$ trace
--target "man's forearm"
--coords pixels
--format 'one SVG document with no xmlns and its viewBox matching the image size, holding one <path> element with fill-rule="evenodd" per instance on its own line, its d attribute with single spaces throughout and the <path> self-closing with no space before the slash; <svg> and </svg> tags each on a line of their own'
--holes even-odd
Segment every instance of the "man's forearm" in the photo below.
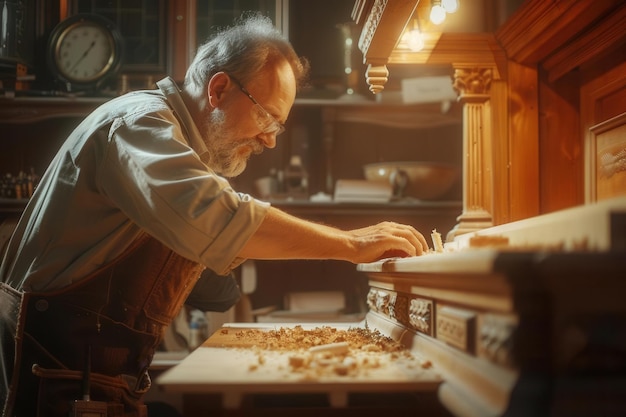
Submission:
<svg viewBox="0 0 626 417">
<path fill-rule="evenodd" d="M 428 245 L 422 234 L 409 225 L 405 225 L 392 222 L 383 222 L 367 227 L 346 231 L 300 219 L 272 207 L 258 230 L 250 239 L 239 254 L 241 258 L 258 259 L 328 259 L 343 260 L 355 263 L 370 262 L 389 257 L 402 257 L 420 255 L 428 250 Z"/>
<path fill-rule="evenodd" d="M 335 228 L 297 218 L 286 213 L 276 208 L 272 207 L 257 231 L 250 239 L 240 253 L 240 257 L 254 259 L 330 259 L 349 260 L 353 257 L 349 252 L 356 250 L 350 242 L 349 233 Z"/>
</svg>

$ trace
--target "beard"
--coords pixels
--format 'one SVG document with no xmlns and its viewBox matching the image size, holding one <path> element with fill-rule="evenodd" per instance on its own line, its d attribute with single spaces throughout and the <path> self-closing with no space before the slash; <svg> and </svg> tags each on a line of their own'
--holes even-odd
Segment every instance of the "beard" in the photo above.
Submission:
<svg viewBox="0 0 626 417">
<path fill-rule="evenodd" d="M 228 130 L 226 123 L 226 118 L 224 112 L 219 109 L 213 109 L 213 111 L 208 111 L 204 118 L 205 122 L 202 131 L 209 156 L 208 166 L 219 174 L 229 178 L 236 177 L 244 171 L 247 165 L 248 160 L 252 154 L 259 154 L 263 152 L 264 146 L 255 138 L 247 138 L 239 140 L 234 139 Z"/>
</svg>

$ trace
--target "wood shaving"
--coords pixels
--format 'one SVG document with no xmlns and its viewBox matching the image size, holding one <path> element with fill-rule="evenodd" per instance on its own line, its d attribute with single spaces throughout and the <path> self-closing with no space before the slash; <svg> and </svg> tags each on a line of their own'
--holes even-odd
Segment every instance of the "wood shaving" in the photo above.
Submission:
<svg viewBox="0 0 626 417">
<path fill-rule="evenodd" d="M 288 328 L 282 327 L 274 330 L 246 329 L 235 331 L 236 338 L 264 350 L 280 350 L 278 351 L 309 349 L 315 346 L 326 345 L 336 343 L 347 342 L 351 349 L 362 349 L 365 345 L 365 349 L 378 349 L 385 352 L 402 351 L 406 349 L 402 344 L 376 330 L 358 327 L 342 330 L 328 326 L 323 326 L 305 330 L 301 325 Z"/>
<path fill-rule="evenodd" d="M 273 357 L 273 367 L 278 363 L 284 363 L 284 372 L 300 375 L 302 380 L 316 380 L 335 377 L 344 378 L 356 378 L 383 371 L 390 367 L 414 374 L 418 374 L 432 367 L 430 361 L 415 357 L 412 352 L 400 343 L 376 330 L 365 328 L 352 328 L 342 330 L 328 326 L 324 326 L 306 330 L 300 325 L 288 328 L 282 327 L 274 330 L 244 329 L 236 332 L 236 338 L 248 345 L 253 345 L 251 349 L 257 353 L 258 361 L 254 366 L 249 367 L 249 372 L 262 372 L 265 366 L 270 366 L 265 357 Z"/>
<path fill-rule="evenodd" d="M 439 253 L 443 253 L 444 251 L 444 246 L 443 246 L 441 234 L 435 229 L 433 229 L 431 234 L 431 238 L 433 243 L 433 248 L 435 252 Z"/>
</svg>

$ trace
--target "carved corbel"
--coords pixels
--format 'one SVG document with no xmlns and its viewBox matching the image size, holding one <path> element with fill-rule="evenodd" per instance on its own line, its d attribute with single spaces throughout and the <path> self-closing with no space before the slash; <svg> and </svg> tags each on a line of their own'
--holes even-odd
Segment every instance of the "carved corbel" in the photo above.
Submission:
<svg viewBox="0 0 626 417">
<path fill-rule="evenodd" d="M 388 80 L 389 72 L 386 65 L 379 65 L 377 66 L 369 64 L 366 73 L 366 79 L 369 89 L 372 93 L 376 94 L 382 91 L 384 87 Z"/>
</svg>

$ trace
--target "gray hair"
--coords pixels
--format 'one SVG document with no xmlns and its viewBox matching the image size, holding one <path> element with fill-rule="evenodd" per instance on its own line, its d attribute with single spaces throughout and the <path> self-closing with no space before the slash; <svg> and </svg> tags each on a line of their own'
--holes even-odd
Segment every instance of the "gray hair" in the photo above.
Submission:
<svg viewBox="0 0 626 417">
<path fill-rule="evenodd" d="M 186 73 L 184 84 L 186 91 L 195 96 L 200 96 L 213 75 L 221 71 L 228 73 L 244 84 L 248 82 L 268 66 L 284 61 L 289 63 L 295 76 L 298 89 L 302 88 L 308 75 L 309 64 L 306 59 L 298 56 L 291 45 L 274 26 L 271 20 L 259 13 L 245 15 L 238 19 L 233 26 L 221 30 L 206 42 L 198 48 L 196 55 Z"/>
</svg>

